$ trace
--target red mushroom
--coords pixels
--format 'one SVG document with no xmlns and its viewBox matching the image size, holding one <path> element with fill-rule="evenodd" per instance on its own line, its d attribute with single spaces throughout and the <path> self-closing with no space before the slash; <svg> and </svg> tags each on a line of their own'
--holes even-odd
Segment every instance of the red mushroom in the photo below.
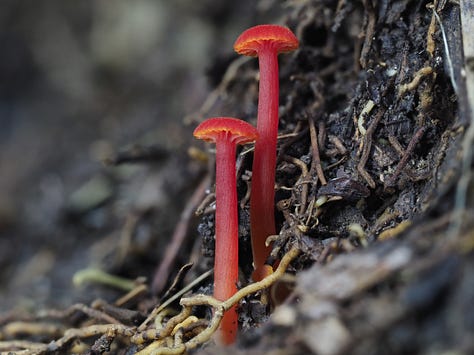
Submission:
<svg viewBox="0 0 474 355">
<path fill-rule="evenodd" d="M 238 280 L 238 220 L 235 157 L 237 144 L 243 144 L 255 141 L 258 136 L 257 130 L 252 125 L 239 119 L 226 117 L 215 117 L 202 122 L 194 131 L 194 137 L 216 143 L 216 203 L 215 226 L 215 250 L 214 273 L 214 298 L 223 301 L 232 296 L 237 290 L 236 284 Z M 229 344 L 235 341 L 238 323 L 236 308 L 235 306 L 224 314 L 220 327 L 220 339 L 222 343 Z"/>
<path fill-rule="evenodd" d="M 274 190 L 276 163 L 276 149 L 278 129 L 279 85 L 277 54 L 297 49 L 299 44 L 297 38 L 288 28 L 276 25 L 260 25 L 251 28 L 242 33 L 235 42 L 234 49 L 237 53 L 249 56 L 258 56 L 260 73 L 257 130 L 260 136 L 255 145 L 252 175 L 252 191 L 250 202 L 251 233 L 254 268 L 253 279 L 258 281 L 272 272 L 272 268 L 264 264 L 270 252 L 270 247 L 265 246 L 265 242 L 269 235 L 275 235 L 274 202 Z"/>
</svg>

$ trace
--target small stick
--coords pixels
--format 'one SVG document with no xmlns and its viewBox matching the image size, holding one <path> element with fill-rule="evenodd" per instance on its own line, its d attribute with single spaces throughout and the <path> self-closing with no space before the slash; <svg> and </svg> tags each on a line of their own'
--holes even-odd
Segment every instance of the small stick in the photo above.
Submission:
<svg viewBox="0 0 474 355">
<path fill-rule="evenodd" d="M 301 207 L 301 211 L 304 211 L 306 207 L 308 192 L 308 183 L 310 183 L 311 182 L 307 180 L 308 173 L 308 169 L 305 163 L 299 159 L 291 156 L 285 155 L 284 154 L 283 159 L 288 162 L 289 162 L 294 165 L 299 167 L 301 171 L 301 174 L 299 180 L 301 182 L 296 184 L 302 184 L 301 196 L 300 201 Z"/>
<path fill-rule="evenodd" d="M 421 126 L 415 133 L 412 137 L 405 151 L 396 168 L 394 173 L 387 179 L 385 184 L 387 187 L 394 186 L 396 180 L 399 176 L 403 169 L 407 164 L 409 159 L 413 152 L 416 146 L 426 130 L 426 126 Z"/>
<path fill-rule="evenodd" d="M 328 139 L 335 147 L 338 153 L 342 155 L 346 155 L 347 153 L 347 149 L 339 137 L 333 135 L 329 135 L 328 138 Z"/>
<path fill-rule="evenodd" d="M 366 28 L 365 32 L 364 41 L 361 52 L 359 62 L 362 68 L 365 69 L 367 65 L 367 58 L 373 41 L 375 29 L 376 21 L 376 13 L 371 0 L 362 0 L 365 10 L 365 16 L 364 23 L 366 20 Z"/>
<path fill-rule="evenodd" d="M 215 199 L 215 193 L 211 192 L 204 197 L 202 201 L 198 206 L 195 211 L 195 215 L 198 216 L 199 216 L 205 213 L 207 207 L 211 202 L 211 201 Z"/>
<path fill-rule="evenodd" d="M 366 170 L 365 165 L 369 157 L 371 146 L 372 144 L 373 134 L 385 111 L 384 110 L 380 110 L 371 123 L 366 131 L 365 135 L 363 137 L 363 149 L 360 160 L 357 166 L 357 169 L 359 173 L 366 181 L 371 188 L 375 188 L 376 186 L 375 182 Z"/>
<path fill-rule="evenodd" d="M 311 173 L 316 171 L 318 178 L 321 182 L 322 185 L 326 185 L 327 181 L 324 175 L 321 165 L 318 142 L 318 138 L 314 121 L 313 117 L 310 115 L 308 115 L 308 122 L 309 126 L 311 143 L 312 153 L 312 160 L 310 169 Z"/>
</svg>

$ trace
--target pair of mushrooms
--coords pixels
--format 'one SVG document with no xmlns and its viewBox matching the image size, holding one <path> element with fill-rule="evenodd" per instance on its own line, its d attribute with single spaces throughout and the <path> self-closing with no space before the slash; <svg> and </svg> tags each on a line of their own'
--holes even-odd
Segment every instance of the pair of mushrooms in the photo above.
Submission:
<svg viewBox="0 0 474 355">
<path fill-rule="evenodd" d="M 267 237 L 276 233 L 274 215 L 274 187 L 276 164 L 276 151 L 278 127 L 279 86 L 277 54 L 294 50 L 298 47 L 298 40 L 288 28 L 276 25 L 259 25 L 244 31 L 235 42 L 234 49 L 237 53 L 253 57 L 258 56 L 260 75 L 257 128 L 242 120 L 228 117 L 218 117 L 210 118 L 200 124 L 194 131 L 194 137 L 216 143 L 216 192 L 214 286 L 214 297 L 221 301 L 229 298 L 237 291 L 238 273 L 238 222 L 235 157 L 237 145 L 255 142 L 252 175 L 252 188 L 250 202 L 251 234 L 254 269 L 252 277 L 256 282 L 273 272 L 272 267 L 265 264 L 271 248 L 265 245 Z M 234 343 L 237 331 L 238 317 L 235 307 L 225 313 L 220 326 L 220 341 L 225 344 Z"/>
</svg>

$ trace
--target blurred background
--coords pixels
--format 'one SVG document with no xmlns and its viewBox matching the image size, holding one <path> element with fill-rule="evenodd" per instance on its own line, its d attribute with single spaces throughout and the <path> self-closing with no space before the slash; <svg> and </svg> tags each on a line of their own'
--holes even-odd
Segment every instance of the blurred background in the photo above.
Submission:
<svg viewBox="0 0 474 355">
<path fill-rule="evenodd" d="M 7 310 L 14 306 L 39 304 L 66 305 L 78 294 L 70 290 L 72 273 L 90 264 L 89 246 L 109 232 L 120 230 L 129 206 L 126 202 L 134 199 L 139 189 L 118 189 L 117 176 L 129 184 L 138 173 L 124 169 L 111 177 L 101 161 L 124 147 L 139 142 L 158 145 L 168 152 L 185 150 L 192 140 L 192 127 L 183 124 L 183 117 L 197 110 L 213 87 L 218 83 L 229 62 L 235 58 L 232 47 L 235 38 L 248 26 L 278 18 L 282 2 L 276 1 L 158 0 L 113 1 L 101 0 L 67 1 L 4 0 L 0 4 L 0 298 L 0 310 Z M 96 208 L 111 199 L 121 202 L 113 204 L 113 210 Z M 171 231 L 176 220 L 170 217 L 162 228 Z M 152 257 L 150 265 L 156 264 Z"/>
</svg>

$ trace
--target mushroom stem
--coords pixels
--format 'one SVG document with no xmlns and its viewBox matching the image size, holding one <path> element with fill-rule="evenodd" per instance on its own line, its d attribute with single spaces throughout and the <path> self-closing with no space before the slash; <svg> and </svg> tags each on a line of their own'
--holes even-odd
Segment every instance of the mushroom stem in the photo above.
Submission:
<svg viewBox="0 0 474 355">
<path fill-rule="evenodd" d="M 229 117 L 215 117 L 202 122 L 194 131 L 194 137 L 216 143 L 216 199 L 215 234 L 214 297 L 221 301 L 227 300 L 237 292 L 238 272 L 238 220 L 235 157 L 237 144 L 243 144 L 253 142 L 258 138 L 257 130 L 251 125 L 244 121 Z M 219 330 L 219 340 L 224 344 L 232 344 L 235 340 L 238 327 L 238 318 L 236 305 L 224 313 Z"/>
<path fill-rule="evenodd" d="M 257 282 L 274 271 L 271 265 L 264 264 L 272 249 L 266 246 L 265 242 L 268 236 L 276 234 L 274 211 L 276 155 L 278 124 L 279 95 L 278 54 L 295 50 L 298 46 L 298 41 L 294 34 L 287 28 L 276 25 L 258 25 L 246 30 L 239 36 L 234 44 L 234 50 L 240 54 L 254 57 L 258 56 L 260 73 L 257 129 L 259 136 L 255 146 L 252 174 L 252 182 L 250 204 L 251 234 L 254 263 L 254 272 L 252 277 Z"/>
<path fill-rule="evenodd" d="M 278 107 L 279 85 L 277 51 L 269 44 L 259 51 L 259 63 L 260 73 L 257 130 L 260 138 L 256 140 L 252 173 L 252 191 L 250 201 L 250 210 L 252 245 L 254 268 L 253 279 L 257 281 L 262 279 L 271 272 L 271 267 L 264 265 L 272 247 L 265 245 L 266 237 L 276 234 L 274 211 L 274 199 L 275 193 L 274 189 L 276 158 L 276 152 L 278 128 Z"/>
<path fill-rule="evenodd" d="M 215 239 L 214 286 L 214 297 L 221 301 L 225 301 L 237 292 L 238 272 L 238 219 L 237 204 L 235 156 L 236 152 L 236 144 L 231 139 L 228 132 L 221 132 L 216 140 L 216 204 L 215 225 L 216 241 Z M 225 344 L 230 344 L 234 342 L 236 337 L 238 320 L 235 306 L 225 313 L 220 326 L 220 340 Z"/>
</svg>

